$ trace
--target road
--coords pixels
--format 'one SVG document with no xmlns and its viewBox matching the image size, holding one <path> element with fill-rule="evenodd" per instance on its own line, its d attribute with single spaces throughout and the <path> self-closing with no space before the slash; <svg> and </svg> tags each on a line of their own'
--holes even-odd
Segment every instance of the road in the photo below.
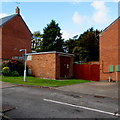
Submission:
<svg viewBox="0 0 120 120">
<path fill-rule="evenodd" d="M 119 118 L 115 116 L 114 117 L 114 112 L 118 111 L 118 101 L 119 100 L 110 98 L 98 96 L 83 94 L 82 93 L 80 94 L 72 92 L 65 92 L 63 91 L 46 88 L 22 87 L 24 86 L 14 86 L 10 87 L 2 89 L 2 101 L 3 106 L 7 106 L 8 105 L 13 107 L 15 109 L 13 109 L 4 113 L 11 118 L 14 118 L 14 120 L 17 118 L 113 118 Z"/>
</svg>

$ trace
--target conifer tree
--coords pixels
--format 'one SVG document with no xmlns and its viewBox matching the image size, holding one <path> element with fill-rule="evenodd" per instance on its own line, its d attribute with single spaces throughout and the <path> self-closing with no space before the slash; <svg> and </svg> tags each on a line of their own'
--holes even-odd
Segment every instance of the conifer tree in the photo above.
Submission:
<svg viewBox="0 0 120 120">
<path fill-rule="evenodd" d="M 51 24 L 46 25 L 48 26 L 44 28 L 43 31 L 43 38 L 41 44 L 41 51 L 56 51 L 63 52 L 64 51 L 63 47 L 64 41 L 62 38 L 62 35 L 60 31 L 61 30 L 58 24 L 53 20 L 49 23 Z"/>
</svg>

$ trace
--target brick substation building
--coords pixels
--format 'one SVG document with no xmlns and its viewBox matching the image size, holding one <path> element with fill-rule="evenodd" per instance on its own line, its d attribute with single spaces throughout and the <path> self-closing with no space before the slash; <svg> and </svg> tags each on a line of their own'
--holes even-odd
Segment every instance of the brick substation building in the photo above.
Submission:
<svg viewBox="0 0 120 120">
<path fill-rule="evenodd" d="M 33 53 L 29 53 L 27 59 L 27 65 L 30 70 L 32 70 L 32 75 L 36 76 L 37 77 L 51 79 L 61 79 L 72 78 L 73 76 L 73 54 L 64 53 L 60 52 L 53 51 L 51 52 L 47 52 Z"/>
</svg>

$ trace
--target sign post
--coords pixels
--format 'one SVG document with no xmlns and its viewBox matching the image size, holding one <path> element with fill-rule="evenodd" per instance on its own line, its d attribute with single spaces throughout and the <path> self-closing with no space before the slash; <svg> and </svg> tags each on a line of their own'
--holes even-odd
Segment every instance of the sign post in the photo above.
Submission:
<svg viewBox="0 0 120 120">
<path fill-rule="evenodd" d="M 24 82 L 26 82 L 26 60 L 27 56 L 26 53 L 26 49 L 20 49 L 20 52 L 23 52 L 24 50 L 24 58 L 23 56 L 24 62 Z"/>
</svg>

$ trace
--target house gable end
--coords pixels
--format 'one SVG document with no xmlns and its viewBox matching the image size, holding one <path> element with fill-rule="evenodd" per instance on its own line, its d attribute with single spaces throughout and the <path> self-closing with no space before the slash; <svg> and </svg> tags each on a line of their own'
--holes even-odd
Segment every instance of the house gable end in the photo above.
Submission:
<svg viewBox="0 0 120 120">
<path fill-rule="evenodd" d="M 119 21 L 120 17 L 120 16 L 107 27 L 99 34 L 99 36 L 103 36 L 101 35 L 106 31 L 113 25 L 115 24 L 113 23 L 117 23 L 115 22 Z"/>
<path fill-rule="evenodd" d="M 0 27 L 4 27 L 4 25 L 10 22 L 11 22 L 11 19 L 12 21 L 15 17 L 19 16 L 26 27 L 32 36 L 32 34 L 30 30 L 27 25 L 23 19 L 20 14 L 15 14 L 13 15 L 12 15 L 5 17 L 1 19 L 0 20 Z"/>
<path fill-rule="evenodd" d="M 2 27 L 7 23 L 13 19 L 18 15 L 16 14 L 12 15 L 11 15 L 0 19 L 0 27 Z"/>
<path fill-rule="evenodd" d="M 18 16 L 20 16 L 24 24 L 30 33 L 32 37 L 32 34 L 30 30 L 25 22 L 21 16 L 21 15 L 18 14 Z"/>
</svg>

